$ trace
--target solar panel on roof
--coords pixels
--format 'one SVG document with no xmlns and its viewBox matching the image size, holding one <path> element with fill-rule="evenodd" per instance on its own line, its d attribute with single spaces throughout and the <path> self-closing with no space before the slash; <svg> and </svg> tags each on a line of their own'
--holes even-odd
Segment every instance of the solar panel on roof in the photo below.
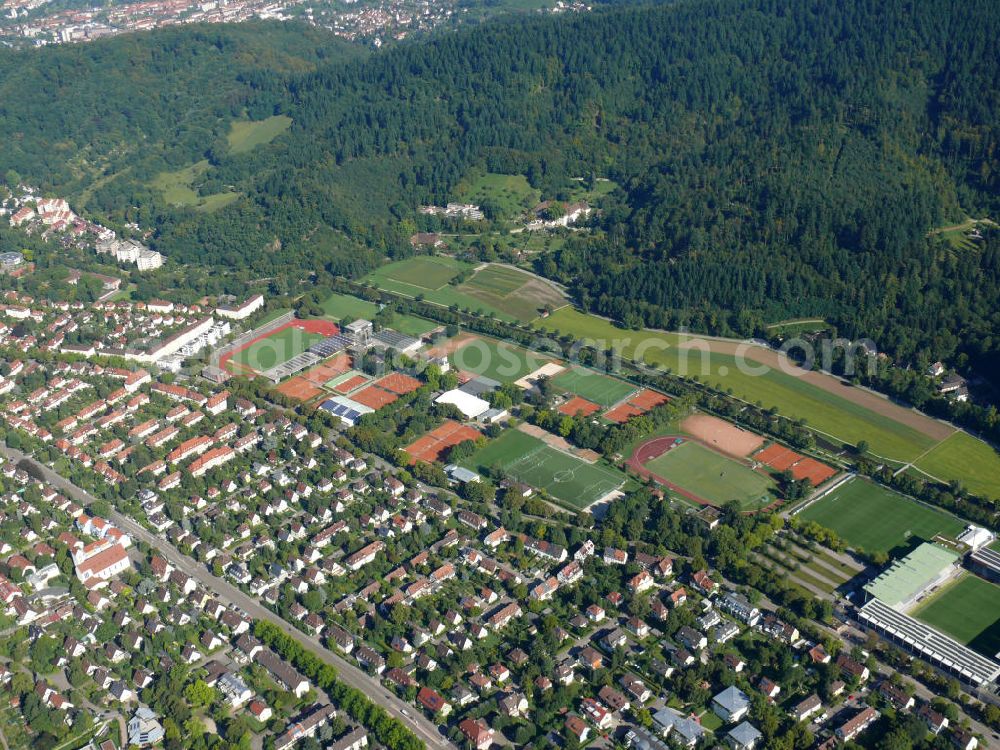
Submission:
<svg viewBox="0 0 1000 750">
<path fill-rule="evenodd" d="M 327 338 L 310 346 L 308 351 L 323 357 L 331 356 L 349 347 L 352 343 L 350 339 L 342 335 L 338 334 Z"/>
<path fill-rule="evenodd" d="M 359 411 L 345 405 L 330 401 L 326 401 L 320 406 L 329 412 L 333 415 L 353 422 L 361 418 L 364 415 Z"/>
<path fill-rule="evenodd" d="M 419 344 L 419 340 L 392 330 L 384 329 L 375 335 L 375 341 L 388 347 L 403 350 Z"/>
</svg>

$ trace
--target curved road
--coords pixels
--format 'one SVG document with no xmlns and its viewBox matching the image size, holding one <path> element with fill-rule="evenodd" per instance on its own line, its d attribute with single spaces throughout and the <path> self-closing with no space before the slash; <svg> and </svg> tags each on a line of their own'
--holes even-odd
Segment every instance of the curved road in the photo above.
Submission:
<svg viewBox="0 0 1000 750">
<path fill-rule="evenodd" d="M 228 581 L 215 576 L 203 566 L 183 554 L 164 537 L 157 536 L 130 518 L 113 510 L 109 519 L 134 539 L 141 540 L 156 548 L 176 567 L 200 583 L 225 603 L 236 606 L 255 619 L 266 620 L 281 627 L 300 644 L 337 668 L 339 680 L 362 692 L 406 724 L 427 746 L 453 749 L 454 745 L 439 733 L 436 725 L 424 717 L 420 710 L 400 699 L 356 666 L 322 645 L 319 640 L 295 628 Z M 24 453 L 0 443 L 0 450 L 15 464 L 26 457 L 37 467 L 47 482 L 85 506 L 97 500 L 93 496 Z"/>
</svg>

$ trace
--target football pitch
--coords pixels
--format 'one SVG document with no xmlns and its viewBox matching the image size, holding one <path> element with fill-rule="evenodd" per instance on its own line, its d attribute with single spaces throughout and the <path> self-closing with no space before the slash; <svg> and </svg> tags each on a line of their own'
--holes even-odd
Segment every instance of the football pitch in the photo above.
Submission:
<svg viewBox="0 0 1000 750">
<path fill-rule="evenodd" d="M 916 502 L 902 495 L 863 479 L 854 478 L 800 512 L 798 517 L 806 521 L 813 521 L 833 531 L 853 547 L 869 552 L 887 552 L 899 546 L 906 545 L 912 536 L 928 541 L 938 534 L 952 536 L 962 531 L 964 524 L 954 517 Z"/>
<path fill-rule="evenodd" d="M 574 367 L 564 371 L 553 378 L 552 383 L 557 387 L 605 407 L 615 404 L 634 392 L 636 388 L 630 384 L 581 367 Z"/>
<path fill-rule="evenodd" d="M 544 491 L 563 504 L 576 509 L 583 509 L 619 487 L 625 480 L 624 474 L 614 468 L 599 464 L 590 464 L 547 445 L 533 436 L 511 429 L 473 455 L 466 464 L 472 469 L 483 471 L 498 467 L 509 477 Z"/>
<path fill-rule="evenodd" d="M 645 463 L 645 468 L 683 489 L 719 507 L 735 500 L 743 509 L 753 509 L 768 505 L 774 499 L 770 493 L 774 483 L 766 476 L 758 473 L 744 465 L 692 441 L 686 441 Z"/>
<path fill-rule="evenodd" d="M 965 574 L 957 581 L 947 586 L 913 611 L 911 615 L 989 657 L 1000 651 L 1000 587 L 972 574 Z"/>
<path fill-rule="evenodd" d="M 378 306 L 374 303 L 349 295 L 333 293 L 321 304 L 326 315 L 339 320 L 351 321 L 359 318 L 370 319 L 378 312 Z"/>
</svg>

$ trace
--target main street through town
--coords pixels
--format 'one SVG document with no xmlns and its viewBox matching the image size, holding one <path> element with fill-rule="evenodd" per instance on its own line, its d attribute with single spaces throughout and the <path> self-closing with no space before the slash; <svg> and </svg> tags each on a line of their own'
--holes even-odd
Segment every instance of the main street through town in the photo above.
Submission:
<svg viewBox="0 0 1000 750">
<path fill-rule="evenodd" d="M 301 632 L 228 581 L 215 576 L 204 566 L 183 554 L 164 537 L 156 535 L 129 517 L 112 510 L 109 520 L 132 537 L 158 549 L 171 564 L 194 579 L 224 602 L 241 609 L 252 618 L 271 622 L 281 627 L 300 644 L 337 668 L 339 680 L 360 691 L 385 708 L 395 717 L 405 722 L 414 733 L 430 747 L 453 748 L 453 744 L 440 734 L 436 725 L 425 717 L 420 710 L 400 699 L 387 690 L 375 679 L 336 653 L 324 647 L 318 639 Z M 0 444 L 0 451 L 15 463 L 27 458 L 34 464 L 45 481 L 82 505 L 89 505 L 97 499 L 50 468 L 18 450 Z"/>
</svg>

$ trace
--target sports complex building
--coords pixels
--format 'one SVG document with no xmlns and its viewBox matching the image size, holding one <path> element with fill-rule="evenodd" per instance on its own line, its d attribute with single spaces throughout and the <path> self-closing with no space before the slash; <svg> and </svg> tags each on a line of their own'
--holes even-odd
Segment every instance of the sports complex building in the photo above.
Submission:
<svg viewBox="0 0 1000 750">
<path fill-rule="evenodd" d="M 977 652 L 907 614 L 926 594 L 952 579 L 960 572 L 961 556 L 956 552 L 933 543 L 923 543 L 903 558 L 899 559 L 864 587 L 866 602 L 858 611 L 859 620 L 889 640 L 905 647 L 933 665 L 967 683 L 979 687 L 989 687 L 1000 675 L 1000 663 Z"/>
<path fill-rule="evenodd" d="M 985 579 L 996 583 L 1000 583 L 1000 553 L 985 547 L 974 551 L 969 555 L 967 563 L 973 572 Z"/>
<path fill-rule="evenodd" d="M 941 585 L 958 572 L 957 564 L 961 558 L 957 553 L 933 543 L 923 543 L 903 558 L 898 559 L 864 587 L 868 598 L 877 598 L 889 606 L 902 610 L 909 610 L 924 593 Z"/>
</svg>

